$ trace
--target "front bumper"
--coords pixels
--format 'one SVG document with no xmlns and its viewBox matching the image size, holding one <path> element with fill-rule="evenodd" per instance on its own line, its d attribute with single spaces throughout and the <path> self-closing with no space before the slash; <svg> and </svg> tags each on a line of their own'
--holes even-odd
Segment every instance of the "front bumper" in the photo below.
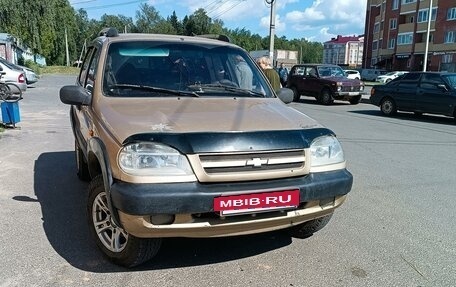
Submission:
<svg viewBox="0 0 456 287">
<path fill-rule="evenodd" d="M 281 229 L 295 225 L 330 214 L 344 202 L 347 193 L 351 190 L 353 179 L 351 173 L 344 169 L 336 171 L 310 174 L 306 176 L 286 179 L 250 182 L 209 184 L 193 183 L 159 184 L 133 184 L 121 182 L 115 182 L 111 188 L 111 199 L 114 207 L 118 213 L 121 225 L 128 233 L 140 238 L 167 237 L 218 237 L 250 234 Z M 232 195 L 283 190 L 297 187 L 300 191 L 300 206 L 296 209 L 223 217 L 214 212 L 213 204 L 214 198 L 223 195 Z M 170 214 L 175 216 L 172 223 L 157 225 L 152 223 L 151 215 Z"/>
<path fill-rule="evenodd" d="M 364 91 L 356 91 L 352 92 L 339 92 L 335 93 L 334 98 L 340 100 L 349 100 L 356 97 L 362 96 L 364 93 Z"/>
<path fill-rule="evenodd" d="M 113 206 L 124 213 L 134 215 L 171 214 L 204 213 L 213 212 L 213 202 L 215 197 L 221 196 L 256 193 L 289 189 L 300 189 L 300 203 L 333 197 L 347 194 L 351 190 L 353 179 L 351 174 L 347 169 L 334 171 L 314 173 L 299 177 L 291 178 L 248 182 L 210 183 L 205 184 L 197 182 L 182 183 L 138 184 L 115 181 L 111 187 L 110 193 Z"/>
</svg>

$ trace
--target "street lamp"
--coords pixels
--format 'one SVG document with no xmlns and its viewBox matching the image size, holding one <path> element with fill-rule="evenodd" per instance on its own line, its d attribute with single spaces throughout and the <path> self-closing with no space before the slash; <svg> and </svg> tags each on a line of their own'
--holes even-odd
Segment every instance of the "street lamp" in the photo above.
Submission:
<svg viewBox="0 0 456 287">
<path fill-rule="evenodd" d="M 274 64 L 274 47 L 275 27 L 275 4 L 276 0 L 265 0 L 265 2 L 271 6 L 270 23 L 270 34 L 269 32 L 270 38 L 269 57 L 272 64 L 273 66 Z"/>
<path fill-rule="evenodd" d="M 423 68 L 424 73 L 427 69 L 427 63 L 429 46 L 430 30 L 432 14 L 432 8 L 433 0 L 430 0 L 429 8 L 428 23 L 427 28 L 427 32 L 425 48 Z"/>
</svg>

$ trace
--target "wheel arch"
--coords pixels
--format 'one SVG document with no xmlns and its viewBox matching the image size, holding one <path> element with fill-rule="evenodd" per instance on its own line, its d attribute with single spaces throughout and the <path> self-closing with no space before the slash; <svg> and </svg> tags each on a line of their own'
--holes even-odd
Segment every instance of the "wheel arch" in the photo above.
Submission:
<svg viewBox="0 0 456 287">
<path fill-rule="evenodd" d="M 103 180 L 104 188 L 108 198 L 108 206 L 112 213 L 114 222 L 117 226 L 121 226 L 118 213 L 113 206 L 110 191 L 113 181 L 112 170 L 109 164 L 109 162 L 107 150 L 103 142 L 98 138 L 91 138 L 88 142 L 87 148 L 88 158 L 88 163 L 89 171 L 91 178 L 95 178 L 97 175 L 102 174 Z"/>
</svg>

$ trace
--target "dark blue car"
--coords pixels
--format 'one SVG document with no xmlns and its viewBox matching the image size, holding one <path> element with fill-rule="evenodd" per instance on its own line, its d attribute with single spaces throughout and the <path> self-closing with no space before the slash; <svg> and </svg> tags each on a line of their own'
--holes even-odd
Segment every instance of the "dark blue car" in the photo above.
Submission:
<svg viewBox="0 0 456 287">
<path fill-rule="evenodd" d="M 373 104 L 380 107 L 381 112 L 385 115 L 390 116 L 394 115 L 398 111 L 408 111 L 417 114 L 427 113 L 444 115 L 456 118 L 456 73 L 436 72 L 410 72 L 384 85 L 374 86 L 371 91 L 370 101 Z"/>
</svg>

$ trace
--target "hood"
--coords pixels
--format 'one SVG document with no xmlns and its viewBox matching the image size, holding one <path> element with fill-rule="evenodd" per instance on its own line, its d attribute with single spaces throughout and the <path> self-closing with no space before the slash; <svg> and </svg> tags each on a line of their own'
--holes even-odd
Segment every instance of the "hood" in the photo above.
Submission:
<svg viewBox="0 0 456 287">
<path fill-rule="evenodd" d="M 121 142 L 131 135 L 142 133 L 165 132 L 175 133 L 198 132 L 220 132 L 286 130 L 296 130 L 322 127 L 316 121 L 288 106 L 276 98 L 231 98 L 227 97 L 221 98 L 124 98 L 102 97 L 103 104 L 94 104 L 94 108 L 98 110 L 106 129 Z"/>
<path fill-rule="evenodd" d="M 357 79 L 348 78 L 344 76 L 331 76 L 329 77 L 322 77 L 322 79 L 323 79 L 334 82 L 340 82 L 344 85 L 348 85 L 359 84 L 361 81 Z"/>
</svg>

